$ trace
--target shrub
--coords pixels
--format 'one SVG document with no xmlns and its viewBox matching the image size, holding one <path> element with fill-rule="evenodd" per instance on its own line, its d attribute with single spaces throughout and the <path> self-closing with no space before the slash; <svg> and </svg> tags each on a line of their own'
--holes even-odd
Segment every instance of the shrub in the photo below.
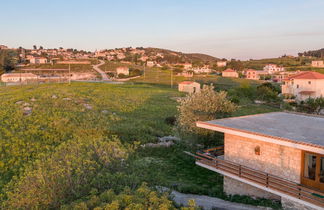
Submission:
<svg viewBox="0 0 324 210">
<path fill-rule="evenodd" d="M 305 101 L 302 101 L 298 106 L 298 111 L 310 113 L 319 114 L 322 109 L 324 109 L 324 98 L 322 97 L 318 98 L 314 98 L 316 99 L 310 98 Z"/>
<path fill-rule="evenodd" d="M 178 107 L 179 113 L 177 121 L 179 127 L 182 131 L 199 134 L 207 134 L 211 131 L 204 129 L 200 129 L 196 127 L 195 122 L 200 121 L 204 121 L 211 120 L 217 118 L 222 118 L 229 115 L 237 109 L 236 105 L 230 101 L 227 97 L 227 93 L 223 91 L 219 92 L 215 92 L 213 84 L 209 86 L 205 85 L 200 92 L 189 95 L 180 101 L 180 106 Z"/>
<path fill-rule="evenodd" d="M 92 196 L 83 201 L 74 202 L 69 205 L 65 205 L 63 209 L 79 209 L 82 207 L 81 209 L 117 209 L 115 210 L 124 209 L 170 209 L 176 209 L 171 200 L 169 200 L 169 193 L 164 193 L 162 194 L 152 190 L 144 183 L 138 188 L 134 191 L 133 191 L 126 187 L 121 193 L 117 194 L 111 190 L 108 190 L 100 194 L 99 196 L 95 195 Z M 193 210 L 195 208 L 195 204 L 192 202 L 190 202 L 190 206 Z"/>
<path fill-rule="evenodd" d="M 84 140 L 74 140 L 71 142 L 62 143 L 53 154 L 36 161 L 32 166 L 28 168 L 20 178 L 12 181 L 7 187 L 6 192 L 8 199 L 4 204 L 4 209 L 30 209 L 39 208 L 41 209 L 56 208 L 67 202 L 86 194 L 91 190 L 91 182 L 98 172 L 104 168 L 114 170 L 115 161 L 127 158 L 127 151 L 117 139 L 106 140 L 98 139 L 86 139 Z"/>
<path fill-rule="evenodd" d="M 175 125 L 176 121 L 176 117 L 174 116 L 169 116 L 171 117 L 167 117 L 165 120 L 166 124 L 174 126 L 172 125 Z"/>
</svg>

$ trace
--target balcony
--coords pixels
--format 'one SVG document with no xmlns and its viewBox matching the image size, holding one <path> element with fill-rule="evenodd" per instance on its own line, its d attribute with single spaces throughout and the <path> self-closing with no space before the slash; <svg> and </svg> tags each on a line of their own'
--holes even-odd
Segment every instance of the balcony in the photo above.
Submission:
<svg viewBox="0 0 324 210">
<path fill-rule="evenodd" d="M 205 150 L 197 152 L 196 155 L 192 155 L 196 158 L 196 164 L 214 171 L 218 172 L 222 174 L 244 182 L 277 195 L 286 197 L 294 200 L 303 201 L 309 204 L 324 208 L 324 192 L 296 183 L 290 181 L 261 171 L 255 170 L 251 168 L 229 161 L 223 159 L 224 151 L 224 146 L 214 148 Z"/>
</svg>

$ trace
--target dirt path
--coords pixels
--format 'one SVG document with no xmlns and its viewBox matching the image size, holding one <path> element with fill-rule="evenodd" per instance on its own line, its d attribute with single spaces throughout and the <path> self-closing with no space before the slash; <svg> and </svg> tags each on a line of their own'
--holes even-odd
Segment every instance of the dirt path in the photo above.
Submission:
<svg viewBox="0 0 324 210">
<path fill-rule="evenodd" d="M 194 200 L 195 200 L 197 206 L 201 206 L 205 210 L 210 210 L 214 209 L 221 210 L 270 210 L 273 208 L 265 207 L 261 207 L 243 204 L 226 201 L 218 198 L 206 196 L 199 195 L 189 194 L 180 193 L 176 191 L 172 191 L 170 195 L 174 198 L 173 199 L 177 204 L 187 206 L 189 200 L 193 199 Z M 166 190 L 168 189 L 163 189 Z"/>
<path fill-rule="evenodd" d="M 99 60 L 100 63 L 96 65 L 93 65 L 93 69 L 98 72 L 101 76 L 103 81 L 108 81 L 111 79 L 109 79 L 107 74 L 99 68 L 100 66 L 105 64 L 105 62 L 101 60 Z"/>
</svg>

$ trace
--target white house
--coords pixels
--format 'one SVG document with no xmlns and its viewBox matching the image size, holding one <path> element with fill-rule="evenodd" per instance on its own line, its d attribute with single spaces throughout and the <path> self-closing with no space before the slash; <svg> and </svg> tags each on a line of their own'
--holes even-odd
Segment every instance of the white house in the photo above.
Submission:
<svg viewBox="0 0 324 210">
<path fill-rule="evenodd" d="M 147 64 L 146 62 L 147 67 L 153 67 L 156 63 L 153 61 L 147 61 Z"/>
<path fill-rule="evenodd" d="M 267 72 L 269 73 L 267 74 L 271 74 L 283 71 L 285 70 L 284 67 L 279 66 L 275 64 L 268 64 L 262 69 Z"/>
<path fill-rule="evenodd" d="M 324 74 L 323 74 L 316 72 L 309 71 L 301 73 L 289 77 L 285 79 L 281 87 L 282 89 L 282 94 L 286 96 L 295 96 L 297 100 L 301 101 L 305 100 L 309 98 L 313 98 L 324 97 Z"/>
<path fill-rule="evenodd" d="M 191 93 L 200 92 L 201 88 L 200 84 L 196 82 L 188 81 L 184 81 L 180 83 L 179 82 L 178 89 L 180 92 L 184 92 Z"/>
<path fill-rule="evenodd" d="M 227 65 L 227 61 L 217 61 L 217 67 L 225 67 Z"/>
<path fill-rule="evenodd" d="M 30 63 L 33 64 L 44 64 L 48 63 L 47 58 L 41 57 L 30 57 L 29 60 Z"/>
<path fill-rule="evenodd" d="M 190 63 L 183 63 L 185 64 L 181 64 L 183 65 L 185 70 L 189 70 L 192 69 L 192 64 Z"/>
<path fill-rule="evenodd" d="M 26 82 L 24 81 L 37 80 L 38 78 L 38 76 L 34 74 L 30 73 L 6 73 L 1 75 L 1 81 L 7 83 Z"/>
<path fill-rule="evenodd" d="M 117 67 L 116 70 L 118 76 L 120 74 L 129 75 L 129 68 L 125 66 L 121 66 L 123 67 Z"/>
<path fill-rule="evenodd" d="M 213 70 L 208 67 L 210 66 L 205 65 L 207 66 L 194 68 L 191 70 L 195 71 L 193 72 L 197 74 L 207 73 L 211 73 L 212 71 Z"/>
</svg>

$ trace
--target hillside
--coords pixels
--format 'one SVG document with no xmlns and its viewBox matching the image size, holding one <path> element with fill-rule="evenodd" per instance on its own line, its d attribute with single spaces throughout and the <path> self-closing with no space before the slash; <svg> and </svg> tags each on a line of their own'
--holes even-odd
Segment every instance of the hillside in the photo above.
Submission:
<svg viewBox="0 0 324 210">
<path fill-rule="evenodd" d="M 156 48 L 142 48 L 144 49 L 146 54 L 149 55 L 153 53 L 154 54 L 159 54 L 157 53 L 163 54 L 166 59 L 172 57 L 180 63 L 183 62 L 200 62 L 204 63 L 209 62 L 216 62 L 221 59 L 205 54 L 199 53 L 188 53 L 178 52 L 166 49 Z"/>
</svg>

